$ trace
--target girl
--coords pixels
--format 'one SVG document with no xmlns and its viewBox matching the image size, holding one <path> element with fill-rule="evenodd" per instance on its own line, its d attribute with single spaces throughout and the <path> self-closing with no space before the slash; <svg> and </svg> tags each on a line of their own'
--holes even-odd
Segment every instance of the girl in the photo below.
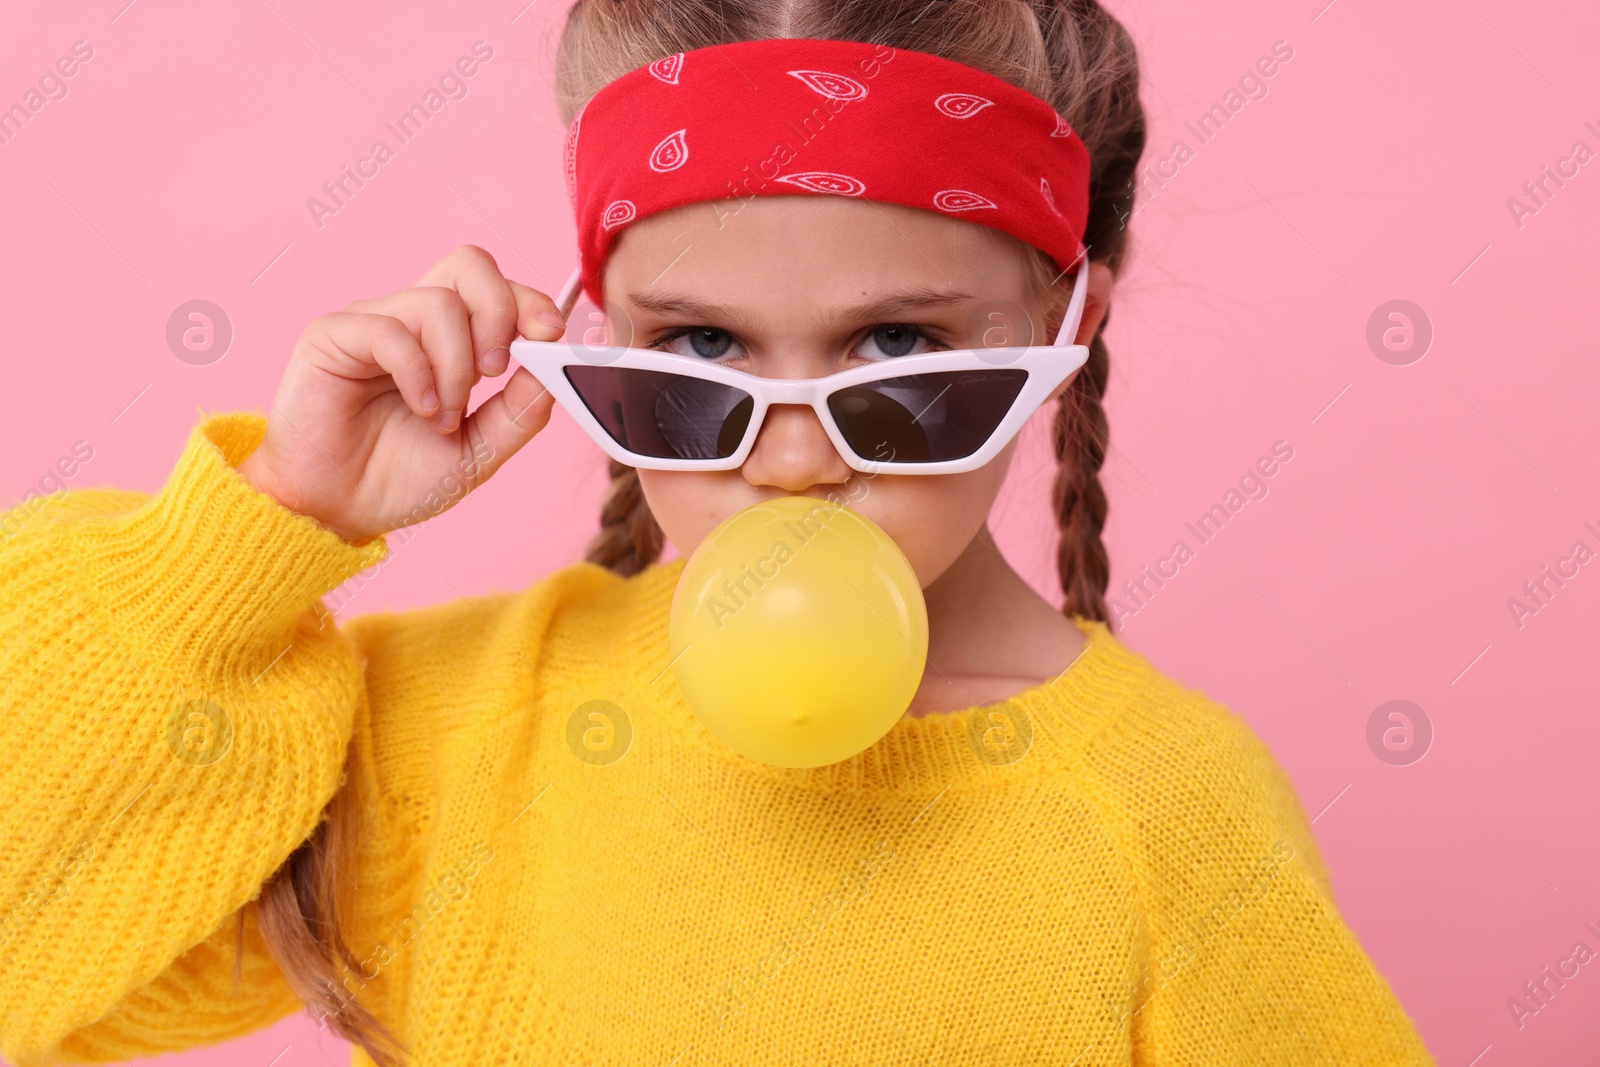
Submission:
<svg viewBox="0 0 1600 1067">
<path fill-rule="evenodd" d="M 559 381 L 623 390 L 615 346 L 765 379 L 812 379 L 938 352 L 1058 342 L 1053 386 L 1063 610 L 1038 597 L 997 552 L 985 521 L 1012 454 L 1008 366 L 950 374 L 925 408 L 896 423 L 881 376 L 849 406 L 713 410 L 704 375 L 649 380 L 697 399 L 610 423 L 602 394 L 584 422 L 613 456 L 613 480 L 589 556 L 522 591 L 332 624 L 318 599 L 385 556 L 387 537 L 486 480 L 546 424 L 554 401 L 524 366 L 470 415 L 472 385 L 562 332 L 576 284 L 555 299 L 506 278 L 482 249 L 458 248 L 408 290 L 314 319 L 293 354 L 270 413 L 204 416 L 158 494 L 83 489 L 12 509 L 1 528 L 6 726 L 0 768 L 0 1052 L 18 1066 L 139 1057 L 243 1034 L 306 1005 L 355 1044 L 354 1063 L 1431 1064 L 1401 1006 L 1340 917 L 1301 805 L 1273 757 L 1239 718 L 1165 677 L 1111 634 L 1103 599 L 1104 324 L 1145 130 L 1130 37 L 1094 0 L 785 0 L 578 0 L 560 39 L 558 79 L 586 291 L 607 313 L 606 346 L 572 356 Z M 666 537 L 687 557 L 715 524 L 746 505 L 785 494 L 844 499 L 895 537 L 926 589 L 930 666 L 906 716 L 858 756 L 809 770 L 767 766 L 723 747 L 687 710 L 667 658 L 666 621 L 682 561 L 658 562 Z M 880 430 L 901 463 L 993 456 L 940 474 L 873 467 L 864 445 Z M 709 429 L 726 436 L 701 451 L 650 451 Z"/>
</svg>

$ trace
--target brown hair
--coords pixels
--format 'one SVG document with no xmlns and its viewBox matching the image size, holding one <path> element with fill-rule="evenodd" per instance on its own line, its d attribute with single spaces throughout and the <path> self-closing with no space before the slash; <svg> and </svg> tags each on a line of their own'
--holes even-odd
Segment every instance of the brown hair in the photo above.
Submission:
<svg viewBox="0 0 1600 1067">
<path fill-rule="evenodd" d="M 339 1035 L 360 1046 L 379 1067 L 395 1067 L 404 1062 L 403 1047 L 397 1037 L 365 1006 L 349 993 L 345 974 L 363 975 L 363 968 L 344 940 L 351 901 L 346 887 L 357 874 L 352 861 L 360 828 L 355 781 L 360 754 L 358 745 L 347 746 L 347 764 L 338 789 L 324 810 L 324 817 L 315 830 L 270 877 L 254 905 L 261 936 L 288 983 L 310 1010 L 322 1015 Z M 245 912 L 240 911 L 236 962 L 241 956 Z M 236 963 L 235 983 L 240 979 Z"/>
<path fill-rule="evenodd" d="M 1096 0 L 575 0 L 561 31 L 556 57 L 555 93 L 562 122 L 568 125 L 595 91 L 632 69 L 675 53 L 737 41 L 789 37 L 847 39 L 936 54 L 988 72 L 1049 101 L 1082 137 L 1091 158 L 1090 204 L 1084 241 L 1093 259 L 1118 274 L 1125 257 L 1136 166 L 1145 146 L 1145 117 L 1138 98 L 1138 62 L 1131 36 Z M 371 1012 L 343 993 L 337 970 L 356 963 L 341 939 L 330 858 L 349 850 L 354 794 L 348 784 L 330 801 L 327 818 L 271 878 L 259 901 L 262 934 L 295 991 L 329 1014 L 334 1029 L 384 1066 L 398 1062 L 397 1045 Z M 1104 599 L 1110 568 L 1101 536 L 1108 506 L 1099 479 L 1108 437 L 1101 400 L 1109 373 L 1103 321 L 1090 345 L 1090 358 L 1057 403 L 1052 438 L 1058 466 L 1053 493 L 1060 531 L 1057 559 L 1066 613 L 1111 623 Z M 665 539 L 643 496 L 636 469 L 613 461 L 599 529 L 584 558 L 626 577 L 658 562 Z M 1050 336 L 1058 328 L 1068 295 L 1044 253 L 1016 241 L 1031 262 L 1036 294 L 1044 299 Z"/>
</svg>

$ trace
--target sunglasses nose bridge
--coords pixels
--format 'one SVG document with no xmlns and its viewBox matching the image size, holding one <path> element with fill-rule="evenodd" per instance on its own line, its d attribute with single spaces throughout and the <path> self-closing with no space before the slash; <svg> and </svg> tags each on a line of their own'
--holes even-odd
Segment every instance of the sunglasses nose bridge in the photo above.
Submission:
<svg viewBox="0 0 1600 1067">
<path fill-rule="evenodd" d="M 810 405 L 817 391 L 816 379 L 762 379 L 762 391 L 767 404 L 797 404 Z"/>
</svg>

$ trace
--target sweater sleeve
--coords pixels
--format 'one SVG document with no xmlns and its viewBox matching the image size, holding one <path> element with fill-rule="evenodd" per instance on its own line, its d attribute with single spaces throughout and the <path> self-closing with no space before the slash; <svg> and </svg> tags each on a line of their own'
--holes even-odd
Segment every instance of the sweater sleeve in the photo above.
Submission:
<svg viewBox="0 0 1600 1067">
<path fill-rule="evenodd" d="M 1197 694 L 1165 681 L 1153 700 L 1129 707 L 1092 748 L 1089 759 L 1106 784 L 1147 913 L 1145 965 L 1120 1012 L 1133 1037 L 1134 1063 L 1198 1065 L 1248 1064 L 1313 1065 L 1359 1063 L 1373 1067 L 1430 1067 L 1434 1063 L 1408 1016 L 1337 910 L 1328 875 L 1294 787 L 1267 747 L 1240 717 Z"/>
<path fill-rule="evenodd" d="M 354 723 L 366 706 L 363 656 L 320 606 L 320 597 L 387 555 L 384 538 L 353 545 L 253 488 L 233 468 L 261 442 L 266 419 L 255 413 L 202 415 L 164 486 L 154 495 L 104 488 L 73 489 L 21 502 L 0 515 L 0 883 L 0 1054 L 15 1065 L 123 1060 L 221 1040 L 267 1025 L 299 1004 L 264 948 L 251 906 L 264 882 L 315 828 L 339 781 Z"/>
</svg>

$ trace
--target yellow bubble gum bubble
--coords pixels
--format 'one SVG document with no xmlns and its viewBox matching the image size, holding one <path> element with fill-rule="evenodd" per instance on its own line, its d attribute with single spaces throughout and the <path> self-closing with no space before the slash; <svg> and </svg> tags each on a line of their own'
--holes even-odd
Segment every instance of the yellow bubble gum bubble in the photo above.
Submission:
<svg viewBox="0 0 1600 1067">
<path fill-rule="evenodd" d="M 710 532 L 687 560 L 675 590 L 669 623 L 669 649 L 678 683 L 690 710 L 711 733 L 734 750 L 763 763 L 796 768 L 818 767 L 854 756 L 878 741 L 904 714 L 920 683 L 926 661 L 928 626 L 922 588 L 910 563 L 885 530 L 850 508 L 812 497 L 792 496 L 765 501 L 735 513 Z"/>
</svg>

